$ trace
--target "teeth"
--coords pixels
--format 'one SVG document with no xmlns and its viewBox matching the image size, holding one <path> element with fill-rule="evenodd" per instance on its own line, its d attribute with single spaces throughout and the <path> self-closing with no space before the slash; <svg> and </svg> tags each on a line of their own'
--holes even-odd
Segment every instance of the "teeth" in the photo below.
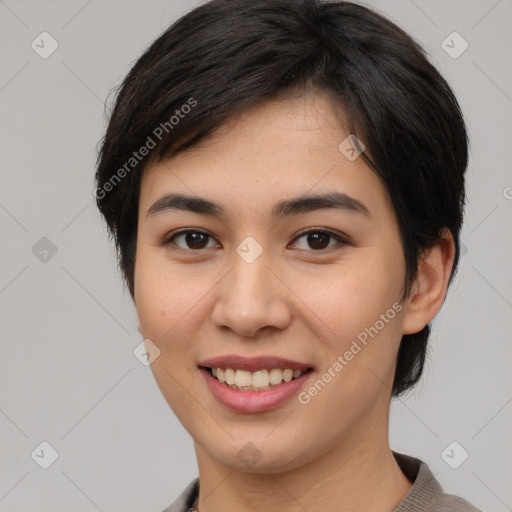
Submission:
<svg viewBox="0 0 512 512">
<path fill-rule="evenodd" d="M 232 368 L 227 368 L 225 371 L 225 375 L 226 383 L 229 385 L 234 385 L 235 383 L 235 374 L 236 374 L 235 370 L 231 369 Z"/>
<path fill-rule="evenodd" d="M 212 368 L 212 374 L 220 381 L 235 389 L 247 391 L 262 391 L 281 384 L 283 381 L 288 382 L 299 377 L 303 372 L 297 369 L 269 369 L 271 370 L 264 369 L 253 372 L 245 370 L 235 370 L 231 368 Z"/>
<path fill-rule="evenodd" d="M 242 370 L 237 370 L 235 373 L 235 385 L 238 387 L 242 387 L 251 386 L 252 380 L 251 372 Z"/>
<path fill-rule="evenodd" d="M 253 372 L 252 375 L 252 386 L 255 387 L 261 388 L 262 387 L 268 387 L 269 385 L 269 374 L 267 370 L 258 370 L 260 371 Z"/>
<path fill-rule="evenodd" d="M 275 385 L 277 385 L 281 383 L 283 374 L 281 369 L 272 369 L 269 374 L 270 382 L 270 384 Z"/>
<path fill-rule="evenodd" d="M 283 371 L 283 379 L 285 382 L 289 382 L 292 380 L 293 376 L 293 370 L 289 369 L 287 369 Z"/>
</svg>

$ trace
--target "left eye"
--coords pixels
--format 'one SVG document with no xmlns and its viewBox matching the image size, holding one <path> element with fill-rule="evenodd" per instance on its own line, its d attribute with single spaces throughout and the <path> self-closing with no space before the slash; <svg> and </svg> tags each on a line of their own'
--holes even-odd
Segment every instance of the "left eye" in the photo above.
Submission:
<svg viewBox="0 0 512 512">
<path fill-rule="evenodd" d="M 346 242 L 343 238 L 336 234 L 329 231 L 321 230 L 310 230 L 298 236 L 295 241 L 300 239 L 306 237 L 306 241 L 308 245 L 312 248 L 310 249 L 307 247 L 299 247 L 299 249 L 308 250 L 318 251 L 333 247 L 335 243 L 329 247 L 329 242 L 334 240 L 336 242 L 341 244 L 345 244 Z M 296 245 L 296 242 L 293 244 Z"/>
</svg>

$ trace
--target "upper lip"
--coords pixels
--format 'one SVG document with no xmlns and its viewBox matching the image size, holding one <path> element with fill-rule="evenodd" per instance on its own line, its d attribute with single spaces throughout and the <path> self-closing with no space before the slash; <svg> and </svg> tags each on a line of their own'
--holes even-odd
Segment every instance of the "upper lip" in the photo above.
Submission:
<svg viewBox="0 0 512 512">
<path fill-rule="evenodd" d="M 230 355 L 219 356 L 200 362 L 198 366 L 213 368 L 230 368 L 250 371 L 254 372 L 263 369 L 273 369 L 275 368 L 299 370 L 305 371 L 312 367 L 308 364 L 275 356 L 268 356 L 246 357 L 232 354 Z"/>
</svg>

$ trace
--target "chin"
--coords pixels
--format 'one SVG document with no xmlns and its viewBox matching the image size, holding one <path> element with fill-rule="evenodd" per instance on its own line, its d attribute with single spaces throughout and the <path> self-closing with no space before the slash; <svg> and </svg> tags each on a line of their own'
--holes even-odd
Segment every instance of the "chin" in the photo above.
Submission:
<svg viewBox="0 0 512 512">
<path fill-rule="evenodd" d="M 234 471 L 255 474 L 277 474 L 295 470 L 315 459 L 319 452 L 304 446 L 304 441 L 295 443 L 287 436 L 281 439 L 277 437 L 272 440 L 264 438 L 270 434 L 266 433 L 260 437 L 250 436 L 234 440 L 230 438 L 229 442 L 212 444 L 211 438 L 207 441 L 211 446 L 203 445 L 211 456 L 221 465 Z M 219 450 L 224 445 L 225 449 Z M 306 436 L 300 436 L 303 440 Z"/>
</svg>

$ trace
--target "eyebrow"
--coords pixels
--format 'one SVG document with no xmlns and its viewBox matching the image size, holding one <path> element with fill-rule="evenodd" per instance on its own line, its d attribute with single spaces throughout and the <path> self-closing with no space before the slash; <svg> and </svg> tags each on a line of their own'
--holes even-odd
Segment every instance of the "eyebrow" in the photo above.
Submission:
<svg viewBox="0 0 512 512">
<path fill-rule="evenodd" d="M 272 216 L 276 219 L 280 219 L 287 216 L 310 212 L 322 209 L 335 209 L 364 215 L 371 218 L 370 210 L 359 200 L 344 193 L 338 192 L 324 194 L 303 196 L 282 201 L 276 204 L 272 210 Z M 218 204 L 208 199 L 182 194 L 168 194 L 157 200 L 149 209 L 147 213 L 148 216 L 169 211 L 189 211 L 200 214 L 221 217 L 225 216 L 224 209 Z"/>
</svg>

